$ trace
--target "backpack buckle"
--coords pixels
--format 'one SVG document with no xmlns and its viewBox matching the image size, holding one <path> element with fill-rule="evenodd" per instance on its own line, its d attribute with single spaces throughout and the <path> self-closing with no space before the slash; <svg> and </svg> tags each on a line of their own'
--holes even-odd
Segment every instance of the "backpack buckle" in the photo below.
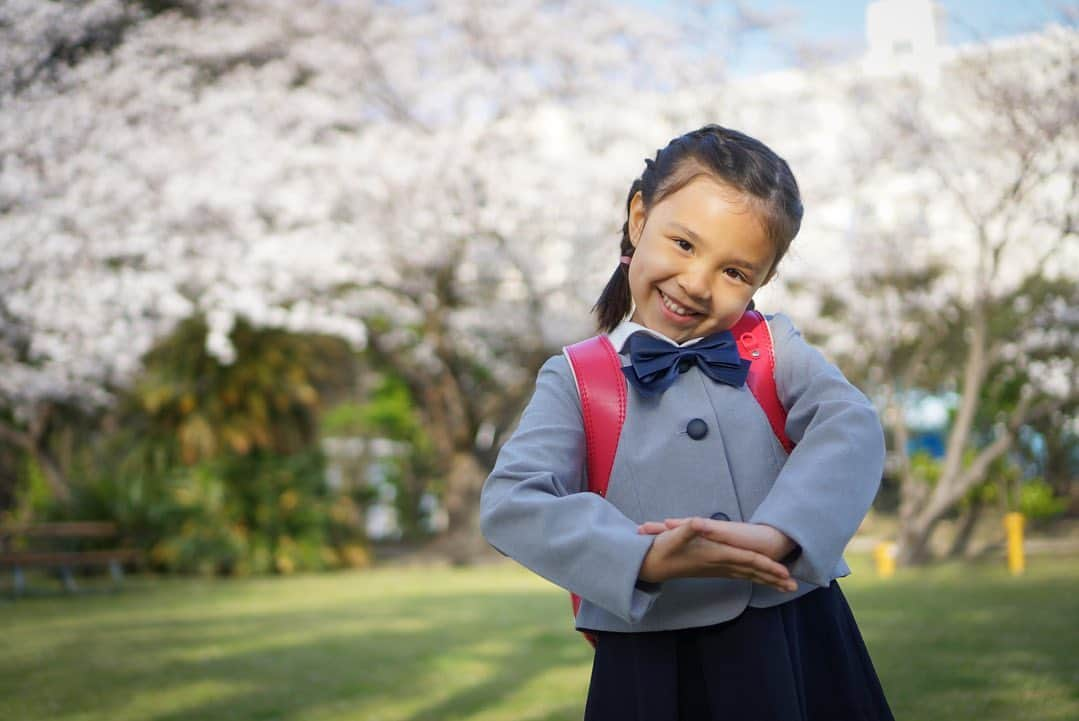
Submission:
<svg viewBox="0 0 1079 721">
<path fill-rule="evenodd" d="M 740 335 L 739 343 L 750 352 L 751 357 L 755 358 L 759 358 L 761 354 L 759 349 L 756 348 L 757 342 L 756 337 L 751 333 L 747 332 Z"/>
</svg>

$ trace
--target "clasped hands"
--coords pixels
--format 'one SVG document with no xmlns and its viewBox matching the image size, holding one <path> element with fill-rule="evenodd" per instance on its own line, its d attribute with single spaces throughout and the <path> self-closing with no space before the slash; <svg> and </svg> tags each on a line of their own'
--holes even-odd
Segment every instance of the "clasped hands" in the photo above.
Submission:
<svg viewBox="0 0 1079 721">
<path fill-rule="evenodd" d="M 657 536 L 640 567 L 639 579 L 653 583 L 679 577 L 720 577 L 746 579 L 787 592 L 796 590 L 797 584 L 785 566 L 778 562 L 796 548 L 795 542 L 776 528 L 762 524 L 713 520 L 707 518 L 692 517 L 667 519 L 662 522 L 647 522 L 638 526 L 638 533 Z"/>
</svg>

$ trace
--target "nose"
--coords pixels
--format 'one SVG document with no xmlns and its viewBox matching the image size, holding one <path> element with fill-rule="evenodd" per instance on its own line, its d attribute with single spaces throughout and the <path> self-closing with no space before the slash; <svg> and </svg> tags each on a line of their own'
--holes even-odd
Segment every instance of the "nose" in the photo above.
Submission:
<svg viewBox="0 0 1079 721">
<path fill-rule="evenodd" d="M 693 301 L 704 304 L 709 302 L 711 297 L 710 286 L 710 274 L 703 263 L 692 263 L 679 275 L 678 283 L 684 293 Z"/>
</svg>

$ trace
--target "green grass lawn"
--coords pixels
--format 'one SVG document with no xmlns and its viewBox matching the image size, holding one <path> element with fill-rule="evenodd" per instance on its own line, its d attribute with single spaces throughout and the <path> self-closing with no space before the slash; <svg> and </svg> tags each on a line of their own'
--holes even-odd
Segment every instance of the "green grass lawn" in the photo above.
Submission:
<svg viewBox="0 0 1079 721">
<path fill-rule="evenodd" d="M 0 601 L 0 720 L 54 719 L 72 721 L 271 719 L 394 721 L 447 721 L 453 719 L 556 721 L 581 719 L 590 669 L 590 648 L 571 628 L 568 595 L 541 579 L 509 563 L 473 569 L 395 568 L 317 576 L 217 581 L 129 578 L 122 593 Z M 1079 719 L 1079 558 L 1030 557 L 1025 577 L 1008 577 L 1002 562 L 978 566 L 948 565 L 900 573 L 889 581 L 876 580 L 866 557 L 848 556 L 856 573 L 842 582 L 899 721 L 1034 719 L 1040 721 Z"/>
</svg>

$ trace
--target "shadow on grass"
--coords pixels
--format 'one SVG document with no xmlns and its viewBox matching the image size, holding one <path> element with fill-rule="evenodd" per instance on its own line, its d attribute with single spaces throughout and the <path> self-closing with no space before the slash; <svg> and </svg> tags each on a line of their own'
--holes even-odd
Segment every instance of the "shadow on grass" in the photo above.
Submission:
<svg viewBox="0 0 1079 721">
<path fill-rule="evenodd" d="M 558 633 L 547 631 L 530 631 L 517 637 L 514 650 L 492 655 L 490 659 L 499 671 L 482 680 L 465 687 L 409 716 L 407 721 L 443 721 L 450 718 L 464 718 L 498 705 L 505 705 L 508 697 L 527 684 L 559 667 L 580 667 L 580 681 L 586 685 L 590 670 L 592 651 L 581 638 L 564 630 Z M 566 718 L 563 714 L 571 707 L 583 712 L 584 700 L 583 694 L 576 702 L 542 718 L 559 719 Z"/>
<path fill-rule="evenodd" d="M 1038 718 L 1043 720 L 1079 718 L 1079 667 L 1075 662 L 1076 620 L 1079 616 L 1079 573 L 1069 578 L 1016 579 L 993 573 L 985 578 L 974 568 L 969 575 L 950 578 L 931 572 L 890 583 L 843 585 L 896 718 L 925 719 L 977 718 L 984 719 Z"/>
<path fill-rule="evenodd" d="M 366 589 L 361 599 L 351 591 L 336 595 L 336 579 L 227 585 L 196 581 L 131 588 L 118 599 L 47 599 L 13 605 L 6 625 L 0 612 L 0 634 L 7 646 L 0 658 L 0 718 L 145 719 L 155 721 L 238 719 L 396 719 L 400 721 L 444 721 L 486 715 L 518 721 L 567 721 L 581 717 L 592 651 L 572 629 L 566 596 L 553 588 L 519 587 L 499 592 L 489 577 L 472 591 L 467 579 L 451 591 L 424 591 L 425 585 L 441 589 L 451 576 L 417 570 L 418 581 L 407 594 L 371 585 L 386 577 L 339 582 Z M 897 718 L 926 720 L 968 718 L 992 721 L 1015 718 L 1066 719 L 1079 717 L 1074 619 L 1079 618 L 1079 574 L 1065 569 L 1020 580 L 974 568 L 968 570 L 911 573 L 883 583 L 865 576 L 841 581 Z"/>
<path fill-rule="evenodd" d="M 312 610 L 216 614 L 212 607 L 192 616 L 182 610 L 178 617 L 144 618 L 107 614 L 77 636 L 55 638 L 60 628 L 50 629 L 51 643 L 39 653 L 0 661 L 1 690 L 40 688 L 57 664 L 80 671 L 54 683 L 42 698 L 24 698 L 24 710 L 60 705 L 49 717 L 62 720 L 69 711 L 84 719 L 91 709 L 95 718 L 136 718 L 158 721 L 237 719 L 370 718 L 387 717 L 424 721 L 466 718 L 504 702 L 522 686 L 561 667 L 580 667 L 586 685 L 591 651 L 572 628 L 567 601 L 544 590 L 538 593 L 427 594 L 421 597 L 392 598 L 362 607 L 334 603 Z M 583 708 L 584 696 L 542 718 L 551 720 L 571 718 Z"/>
</svg>

